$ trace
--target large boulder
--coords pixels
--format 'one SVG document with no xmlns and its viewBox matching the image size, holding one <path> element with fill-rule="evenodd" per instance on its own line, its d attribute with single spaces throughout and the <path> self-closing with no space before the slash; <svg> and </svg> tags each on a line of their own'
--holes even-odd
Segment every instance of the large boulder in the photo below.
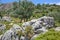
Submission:
<svg viewBox="0 0 60 40">
<path fill-rule="evenodd" d="M 2 40 L 2 36 L 4 35 L 0 35 L 0 40 Z"/>
<path fill-rule="evenodd" d="M 23 27 L 31 26 L 33 24 L 37 21 L 37 19 L 33 19 L 33 20 L 26 22 L 23 23 L 22 26 Z"/>
<path fill-rule="evenodd" d="M 37 20 L 38 19 L 32 19 L 31 22 L 35 23 Z"/>
<path fill-rule="evenodd" d="M 34 32 L 37 34 L 41 34 L 42 33 L 43 34 L 49 31 L 43 27 L 40 29 L 38 29 Z"/>
<path fill-rule="evenodd" d="M 21 36 L 20 40 L 26 40 L 25 36 Z"/>
<path fill-rule="evenodd" d="M 33 40 L 40 35 L 45 33 L 49 31 L 47 30 L 43 27 L 41 29 L 37 29 L 35 32 L 35 33 L 30 40 Z"/>
<path fill-rule="evenodd" d="M 15 40 L 19 40 L 18 37 L 17 33 L 18 34 L 17 32 L 23 29 L 19 26 L 20 25 L 14 24 L 12 28 L 9 29 L 11 30 L 6 31 L 3 36 L 2 39 L 3 40 L 10 40 L 14 39 Z"/>
<path fill-rule="evenodd" d="M 12 28 L 10 30 L 14 31 L 12 32 L 22 31 L 22 29 L 19 25 L 15 24 L 14 24 Z"/>
<path fill-rule="evenodd" d="M 24 31 L 27 26 L 31 26 L 33 23 L 29 21 L 22 24 L 22 26 L 23 29 Z"/>
<path fill-rule="evenodd" d="M 35 38 L 39 36 L 39 34 L 35 34 L 35 36 L 34 34 L 30 40 L 34 40 Z"/>
<path fill-rule="evenodd" d="M 11 30 L 9 30 L 5 32 L 2 38 L 2 40 L 12 40 L 12 38 L 14 34 L 15 33 Z"/>
<path fill-rule="evenodd" d="M 55 26 L 54 23 L 54 18 L 53 17 L 45 16 L 40 18 L 39 17 L 38 21 L 42 21 L 43 22 L 43 26 L 46 27 L 54 27 Z"/>
<path fill-rule="evenodd" d="M 26 22 L 22 24 L 23 29 L 26 30 L 24 29 L 28 26 L 32 26 L 32 29 L 37 30 L 37 29 L 41 29 L 42 27 L 49 28 L 56 26 L 54 24 L 54 18 L 53 17 L 45 16 L 38 19 L 34 19 L 30 21 Z"/>
<path fill-rule="evenodd" d="M 30 25 L 30 21 L 28 22 L 24 22 L 22 25 L 22 27 L 25 27 Z"/>
<path fill-rule="evenodd" d="M 0 31 L 4 31 L 6 29 L 6 25 L 4 24 L 0 24 Z"/>
<path fill-rule="evenodd" d="M 8 16 L 3 16 L 2 19 L 2 21 L 5 21 L 12 22 L 12 18 L 11 18 Z"/>
<path fill-rule="evenodd" d="M 36 21 L 32 26 L 33 29 L 36 30 L 42 28 L 42 21 Z"/>
</svg>

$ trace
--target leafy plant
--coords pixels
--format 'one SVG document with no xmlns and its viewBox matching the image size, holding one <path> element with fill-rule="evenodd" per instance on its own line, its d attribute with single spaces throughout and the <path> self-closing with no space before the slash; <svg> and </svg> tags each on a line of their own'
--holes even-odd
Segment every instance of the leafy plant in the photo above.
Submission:
<svg viewBox="0 0 60 40">
<path fill-rule="evenodd" d="M 60 32 L 59 31 L 55 31 L 52 29 L 50 29 L 50 31 L 44 34 L 40 35 L 36 38 L 33 40 L 60 40 L 60 36 L 59 38 L 60 35 Z"/>
</svg>

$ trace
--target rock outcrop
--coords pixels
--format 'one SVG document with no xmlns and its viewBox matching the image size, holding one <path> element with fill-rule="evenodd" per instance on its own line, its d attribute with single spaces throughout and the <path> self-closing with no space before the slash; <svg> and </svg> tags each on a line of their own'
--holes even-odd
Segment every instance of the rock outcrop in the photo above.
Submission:
<svg viewBox="0 0 60 40">
<path fill-rule="evenodd" d="M 3 33 L 6 28 L 6 25 L 4 24 L 0 24 L 0 31 L 3 31 Z"/>
<path fill-rule="evenodd" d="M 18 37 L 17 32 L 21 30 L 20 26 L 16 24 L 14 24 L 12 28 L 4 33 L 4 34 L 2 38 L 2 40 L 10 40 L 14 39 L 14 40 L 18 39 Z"/>
<path fill-rule="evenodd" d="M 25 27 L 30 26 L 32 26 L 33 29 L 39 29 L 43 27 L 47 28 L 54 27 L 54 18 L 53 17 L 49 17 L 46 16 L 42 17 L 38 19 L 29 21 L 30 22 L 26 22 L 22 24 L 23 29 L 25 29 Z"/>
<path fill-rule="evenodd" d="M 2 36 L 4 35 L 0 35 L 0 40 L 2 40 Z"/>
<path fill-rule="evenodd" d="M 2 19 L 2 21 L 12 22 L 13 21 L 12 18 L 11 18 L 7 16 L 3 16 Z"/>
<path fill-rule="evenodd" d="M 49 31 L 45 28 L 52 28 L 50 27 L 54 28 L 54 18 L 53 17 L 48 17 L 46 16 L 42 17 L 38 19 L 34 19 L 30 21 L 26 22 L 23 23 L 21 28 L 19 25 L 15 24 L 11 23 L 13 24 L 8 24 L 10 25 L 14 24 L 13 25 L 12 29 L 11 27 L 10 30 L 6 31 L 2 37 L 2 40 L 13 40 L 11 39 L 17 40 L 30 40 L 31 38 L 31 40 L 35 40 L 33 39 L 39 35 L 39 34 L 43 34 Z M 22 33 L 24 33 L 26 28 L 27 27 L 30 26 L 32 27 L 32 30 L 34 30 L 34 33 L 32 37 L 31 36 L 30 39 L 28 38 L 30 37 L 27 36 L 21 36 L 20 39 L 17 32 L 22 31 Z M 11 22 L 10 18 L 7 17 L 7 20 L 4 16 L 3 20 L 5 20 Z M 1 29 L 2 29 L 2 28 L 1 27 Z"/>
</svg>

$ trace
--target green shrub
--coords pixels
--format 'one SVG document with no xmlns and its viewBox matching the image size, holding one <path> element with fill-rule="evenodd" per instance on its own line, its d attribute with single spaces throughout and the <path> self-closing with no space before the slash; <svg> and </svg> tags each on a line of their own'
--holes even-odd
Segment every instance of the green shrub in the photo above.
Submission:
<svg viewBox="0 0 60 40">
<path fill-rule="evenodd" d="M 60 32 L 59 31 L 55 31 L 51 29 L 50 31 L 46 33 L 41 35 L 34 39 L 35 40 L 60 40 Z"/>
<path fill-rule="evenodd" d="M 56 21 L 55 24 L 58 28 L 60 25 L 60 23 Z"/>
<path fill-rule="evenodd" d="M 0 35 L 3 34 L 2 30 L 1 32 L 0 30 Z"/>
</svg>

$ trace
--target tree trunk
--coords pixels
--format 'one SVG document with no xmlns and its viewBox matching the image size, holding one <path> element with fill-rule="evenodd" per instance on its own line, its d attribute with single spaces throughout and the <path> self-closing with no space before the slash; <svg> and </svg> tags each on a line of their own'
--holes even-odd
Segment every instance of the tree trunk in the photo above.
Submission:
<svg viewBox="0 0 60 40">
<path fill-rule="evenodd" d="M 22 19 L 20 19 L 20 24 L 22 21 Z"/>
</svg>

